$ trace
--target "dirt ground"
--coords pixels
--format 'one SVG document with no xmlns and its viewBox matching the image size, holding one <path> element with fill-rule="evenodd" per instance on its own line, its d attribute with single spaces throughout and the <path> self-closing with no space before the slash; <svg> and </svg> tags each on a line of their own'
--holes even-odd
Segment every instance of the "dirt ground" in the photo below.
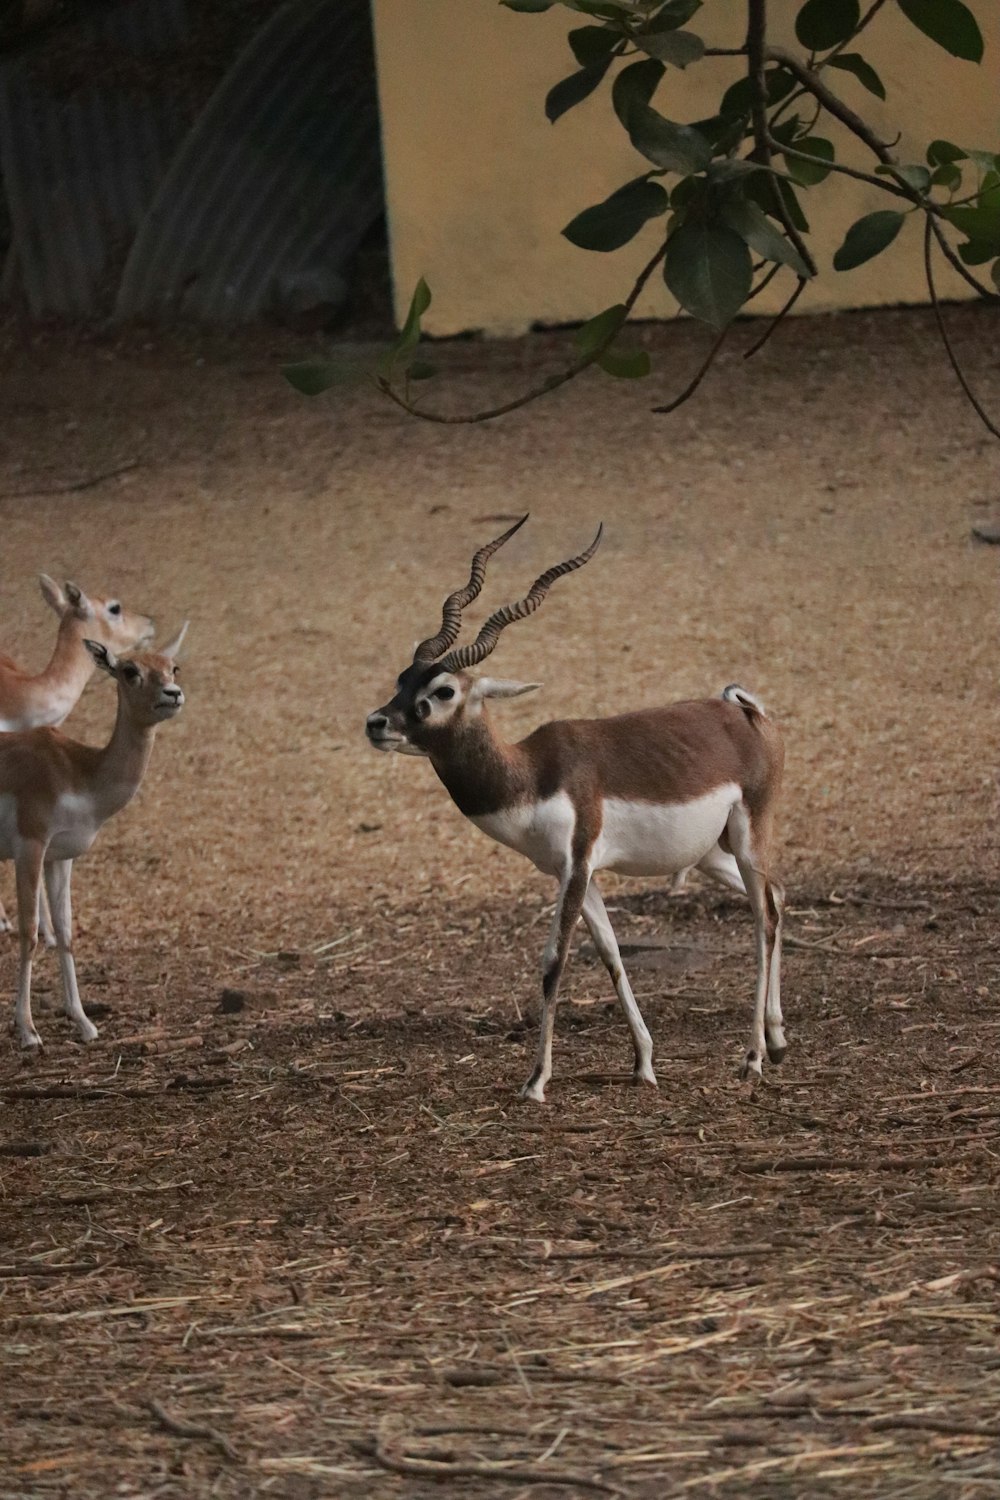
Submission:
<svg viewBox="0 0 1000 1500">
<path fill-rule="evenodd" d="M 1 649 L 40 667 L 55 631 L 33 578 L 42 568 L 155 613 L 166 631 L 191 616 L 184 715 L 161 731 L 145 788 L 76 872 L 81 993 L 103 1036 L 86 1052 L 66 1034 L 51 955 L 38 966 L 36 1016 L 47 1050 L 31 1065 L 0 1040 L 0 1497 L 494 1496 L 976 1497 L 1000 1492 L 1000 1078 L 998 1072 L 996 550 L 970 541 L 971 526 L 1000 516 L 996 455 L 955 392 L 927 316 L 898 313 L 792 323 L 749 365 L 730 352 L 695 402 L 671 418 L 647 413 L 684 381 L 703 344 L 689 326 L 646 331 L 658 373 L 645 389 L 595 376 L 495 426 L 450 429 L 412 423 L 356 381 L 310 403 L 283 386 L 275 366 L 315 346 L 275 335 L 210 340 L 3 330 L 0 381 Z M 533 520 L 496 560 L 470 625 L 607 524 L 600 555 L 504 637 L 495 670 L 546 687 L 499 710 L 512 737 L 558 714 L 603 713 L 744 684 L 761 694 L 788 734 L 780 861 L 790 904 L 784 985 L 789 1057 L 754 1090 L 737 1082 L 752 997 L 752 934 L 744 902 L 704 887 L 674 898 L 654 882 L 605 880 L 611 912 L 655 1043 L 660 1093 L 626 1087 L 627 1034 L 583 936 L 566 980 L 548 1106 L 521 1105 L 515 1091 L 530 1069 L 539 961 L 552 893 L 540 875 L 465 825 L 422 762 L 366 752 L 361 731 L 479 543 L 528 508 Z M 555 367 L 558 338 L 443 348 L 448 401 L 475 406 Z M 954 309 L 949 315 L 980 392 L 1000 410 L 995 316 Z M 95 682 L 69 723 L 85 739 L 107 734 L 113 695 Z M 2 938 L 0 984 L 13 995 L 15 949 Z M 131 465 L 86 489 L 53 491 Z"/>
</svg>

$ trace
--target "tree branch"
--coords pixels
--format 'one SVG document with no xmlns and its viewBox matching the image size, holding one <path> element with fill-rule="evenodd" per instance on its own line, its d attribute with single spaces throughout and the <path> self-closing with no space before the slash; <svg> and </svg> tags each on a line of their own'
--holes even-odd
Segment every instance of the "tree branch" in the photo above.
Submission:
<svg viewBox="0 0 1000 1500">
<path fill-rule="evenodd" d="M 991 419 L 974 393 L 957 359 L 947 331 L 937 294 L 932 265 L 932 238 L 935 226 L 929 214 L 925 222 L 924 247 L 924 265 L 929 294 L 939 330 L 948 358 L 965 395 L 985 426 L 994 437 L 1000 439 L 1000 429 Z"/>
<path fill-rule="evenodd" d="M 828 111 L 869 147 L 882 163 L 888 166 L 895 166 L 895 162 L 886 143 L 882 142 L 862 118 L 834 94 L 818 76 L 816 72 L 798 59 L 793 53 L 782 47 L 766 46 L 764 54 L 765 60 L 776 62 L 793 74 L 804 88 L 815 96 Z"/>
<path fill-rule="evenodd" d="M 988 301 L 998 301 L 1000 294 L 979 281 L 965 265 L 952 247 L 935 219 L 928 213 L 928 220 L 931 224 L 933 233 L 944 256 L 952 266 L 981 297 Z"/>
<path fill-rule="evenodd" d="M 874 2 L 866 13 L 859 21 L 857 26 L 848 38 L 838 44 L 822 59 L 817 64 L 817 68 L 826 66 L 859 36 L 885 4 L 887 0 L 874 0 Z"/>
<path fill-rule="evenodd" d="M 617 337 L 652 273 L 665 257 L 667 246 L 665 241 L 642 269 L 624 303 L 625 313 L 621 323 L 595 348 L 586 355 L 575 361 L 557 376 L 548 377 L 545 381 L 506 403 L 476 413 L 452 415 L 422 410 L 396 391 L 384 376 L 377 376 L 375 382 L 379 390 L 403 410 L 422 420 L 443 425 L 468 425 L 495 419 L 520 408 L 562 386 L 593 364 Z"/>
<path fill-rule="evenodd" d="M 767 17 L 765 0 L 748 0 L 748 24 L 746 42 L 748 62 L 748 75 L 751 85 L 753 135 L 755 144 L 753 156 L 768 168 L 771 164 L 771 151 L 767 115 L 767 88 L 764 69 L 765 59 L 768 53 L 766 34 Z M 817 275 L 817 268 L 809 249 L 792 220 L 786 205 L 780 185 L 774 182 L 775 213 L 781 222 L 786 234 L 812 275 Z"/>
<path fill-rule="evenodd" d="M 911 204 L 917 202 L 924 206 L 923 202 L 916 190 L 900 187 L 894 179 L 877 176 L 835 161 L 825 161 L 821 164 L 831 171 L 854 178 L 904 199 Z M 813 166 L 817 165 L 817 158 L 778 141 L 769 134 L 768 139 L 774 150 L 789 158 L 806 162 Z"/>
</svg>

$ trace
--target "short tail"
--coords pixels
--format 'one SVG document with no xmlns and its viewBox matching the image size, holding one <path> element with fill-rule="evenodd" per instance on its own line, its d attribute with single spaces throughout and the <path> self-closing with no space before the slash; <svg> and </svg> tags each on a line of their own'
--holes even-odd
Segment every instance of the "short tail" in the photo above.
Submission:
<svg viewBox="0 0 1000 1500">
<path fill-rule="evenodd" d="M 723 690 L 722 697 L 724 701 L 733 703 L 743 710 L 752 723 L 756 719 L 767 719 L 767 715 L 763 705 L 755 696 L 737 684 L 731 684 Z"/>
</svg>

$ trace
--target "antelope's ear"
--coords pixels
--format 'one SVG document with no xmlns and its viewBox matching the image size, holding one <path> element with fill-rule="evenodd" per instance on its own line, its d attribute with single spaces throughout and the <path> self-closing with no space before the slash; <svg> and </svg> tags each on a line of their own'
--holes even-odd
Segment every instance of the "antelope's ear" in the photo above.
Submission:
<svg viewBox="0 0 1000 1500">
<path fill-rule="evenodd" d="M 175 660 L 178 656 L 189 626 L 190 621 L 185 621 L 176 634 L 170 641 L 158 648 L 159 652 L 163 655 Z"/>
<path fill-rule="evenodd" d="M 118 659 L 103 644 L 86 638 L 83 643 L 98 667 L 113 677 L 116 673 L 118 665 Z"/>
<path fill-rule="evenodd" d="M 67 600 L 58 584 L 48 575 L 41 573 L 39 577 L 39 584 L 42 597 L 54 612 L 61 618 L 68 607 Z"/>
<path fill-rule="evenodd" d="M 90 600 L 79 586 L 70 581 L 65 581 L 63 592 L 69 604 L 81 618 L 88 619 L 94 617 L 94 610 Z"/>
<path fill-rule="evenodd" d="M 474 701 L 490 698 L 503 699 L 517 697 L 542 687 L 540 683 L 525 683 L 488 677 L 475 678 L 469 697 Z"/>
</svg>

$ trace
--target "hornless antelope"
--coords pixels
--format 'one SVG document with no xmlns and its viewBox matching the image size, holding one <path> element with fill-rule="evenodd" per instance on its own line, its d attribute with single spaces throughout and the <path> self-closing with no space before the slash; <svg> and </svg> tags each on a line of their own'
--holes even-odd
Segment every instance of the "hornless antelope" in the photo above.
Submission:
<svg viewBox="0 0 1000 1500">
<path fill-rule="evenodd" d="M 38 675 L 29 675 L 10 658 L 0 654 L 0 734 L 61 724 L 76 705 L 94 670 L 94 662 L 84 643 L 88 636 L 118 653 L 141 647 L 153 638 L 154 622 L 148 616 L 128 610 L 118 599 L 90 598 L 74 583 L 67 581 L 62 589 L 46 574 L 39 575 L 41 594 L 60 619 L 55 647 L 47 667 Z M 39 910 L 44 939 L 50 944 L 55 943 L 43 902 Z M 0 933 L 13 930 L 0 901 Z"/>
<path fill-rule="evenodd" d="M 70 887 L 73 861 L 89 850 L 101 826 L 130 801 L 138 789 L 149 761 L 157 726 L 178 713 L 185 699 L 177 681 L 176 655 L 187 628 L 186 623 L 173 641 L 161 648 L 119 659 L 102 643 L 86 640 L 85 645 L 96 665 L 116 679 L 118 695 L 117 719 L 110 741 L 102 749 L 84 745 L 49 727 L 0 736 L 0 858 L 15 861 L 20 939 L 20 965 L 16 1006 L 16 1028 L 22 1049 L 40 1048 L 42 1042 L 32 1022 L 30 999 L 31 971 L 38 938 L 38 902 L 43 870 L 59 955 L 65 1008 L 82 1041 L 89 1042 L 99 1034 L 82 1009 L 72 951 Z"/>
<path fill-rule="evenodd" d="M 488 558 L 522 525 L 526 517 L 474 555 L 469 583 L 446 599 L 439 634 L 418 644 L 390 702 L 367 718 L 367 738 L 379 749 L 427 756 L 458 809 L 490 837 L 518 851 L 559 882 L 558 900 L 543 960 L 543 1007 L 536 1065 L 521 1094 L 541 1103 L 549 1080 L 556 1001 L 573 930 L 581 914 L 611 978 L 631 1032 L 635 1056 L 634 1081 L 656 1086 L 650 1037 L 622 966 L 618 944 L 593 874 L 603 868 L 629 875 L 675 875 L 692 865 L 749 894 L 756 928 L 757 976 L 754 1019 L 740 1077 L 761 1076 L 763 1053 L 778 1064 L 786 1053 L 780 1004 L 781 888 L 770 876 L 773 812 L 782 776 L 783 748 L 779 732 L 752 694 L 732 685 L 718 699 L 687 701 L 603 719 L 550 721 L 516 744 L 505 743 L 494 726 L 486 701 L 522 695 L 539 685 L 472 676 L 468 670 L 490 656 L 506 626 L 538 610 L 553 582 L 584 565 L 597 551 L 602 529 L 585 552 L 542 573 L 524 598 L 491 614 L 472 644 L 455 648 L 464 608 L 480 594 Z"/>
</svg>

